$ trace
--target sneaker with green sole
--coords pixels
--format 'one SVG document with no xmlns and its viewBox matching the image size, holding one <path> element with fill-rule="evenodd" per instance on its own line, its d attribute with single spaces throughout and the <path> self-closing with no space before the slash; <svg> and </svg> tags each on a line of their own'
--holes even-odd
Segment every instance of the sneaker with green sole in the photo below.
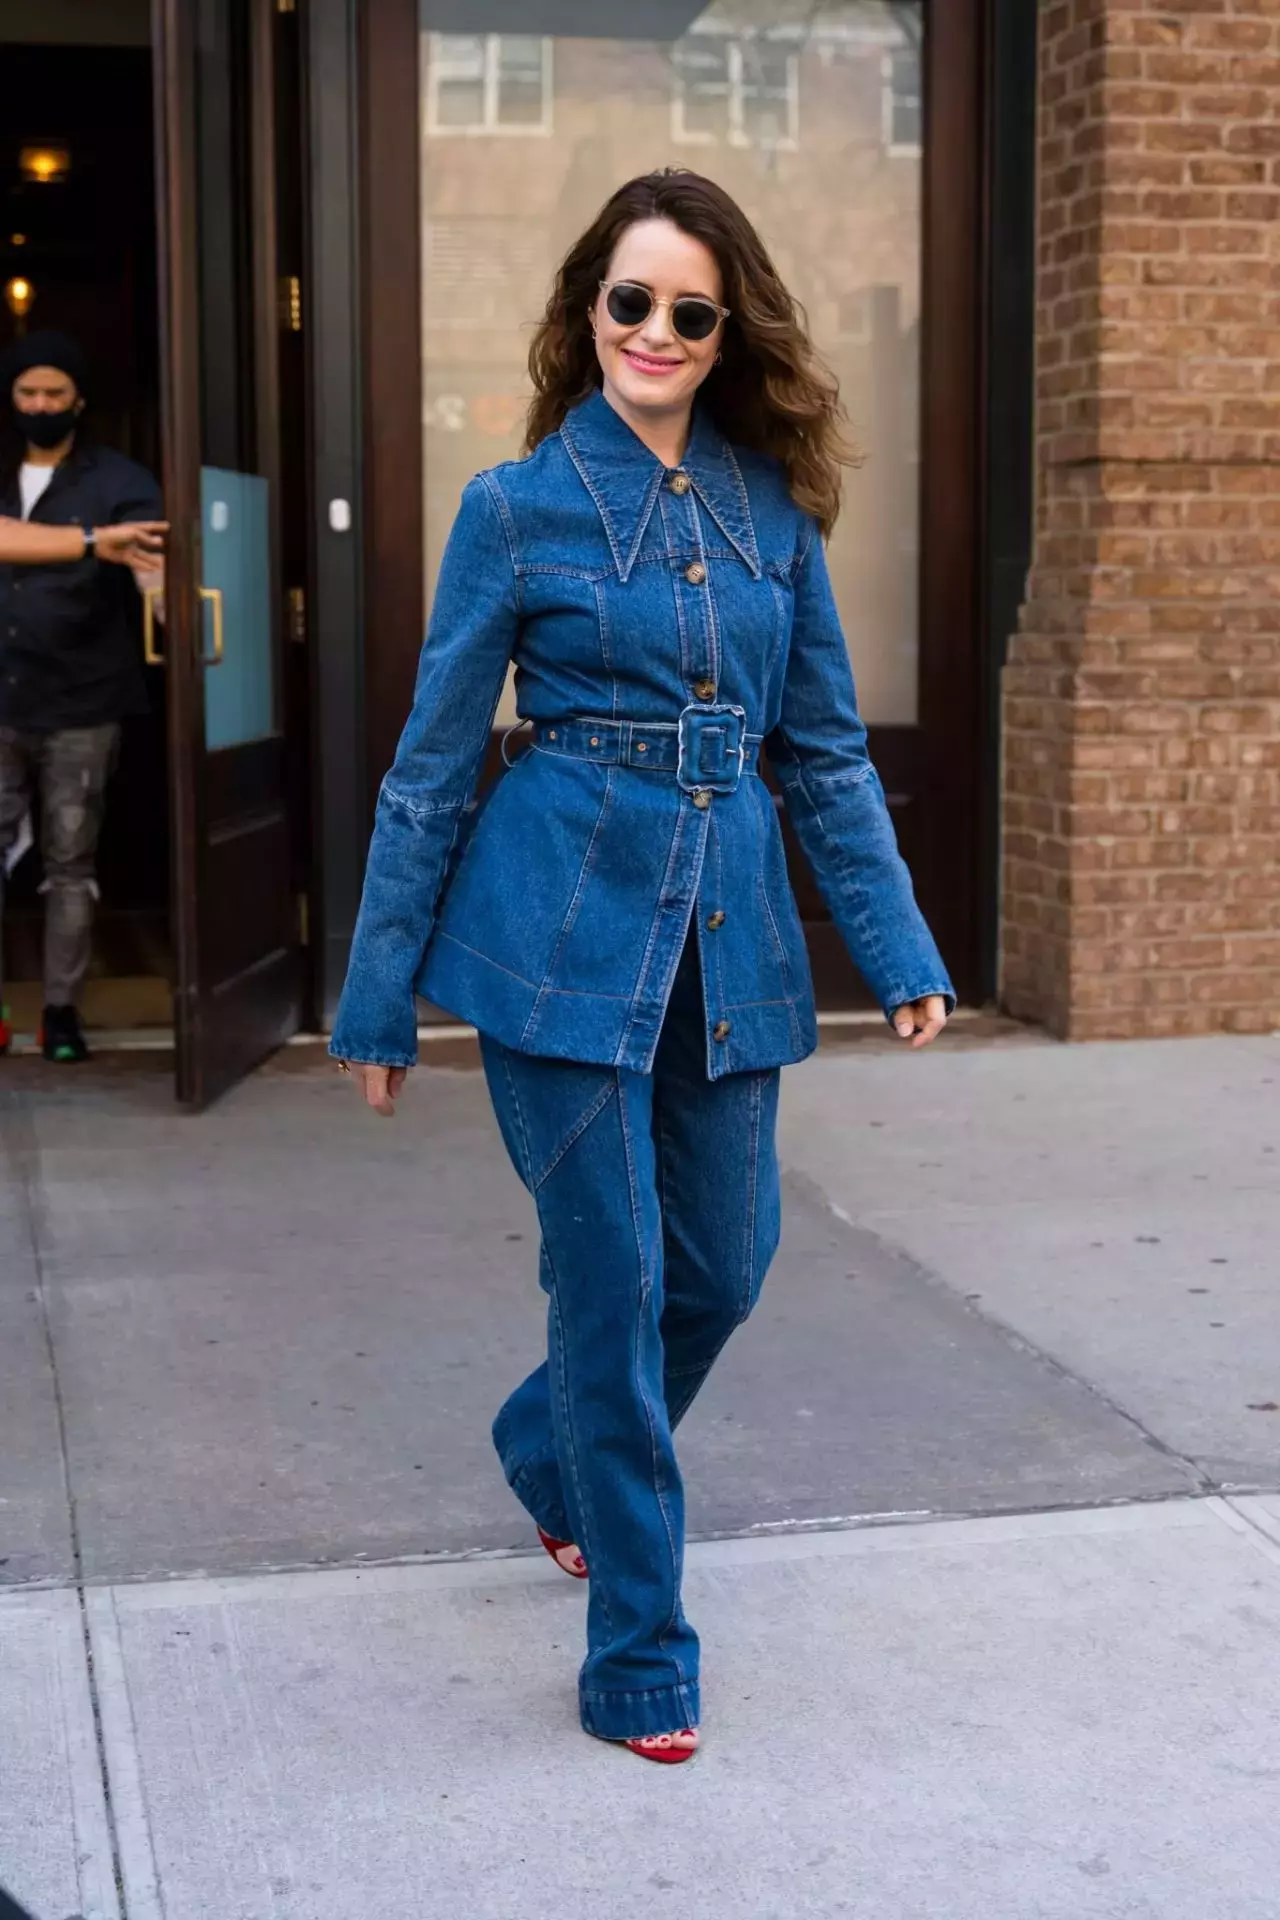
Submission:
<svg viewBox="0 0 1280 1920">
<path fill-rule="evenodd" d="M 45 1005 L 39 1039 L 45 1060 L 65 1064 L 82 1062 L 90 1057 L 77 1009 L 73 1006 Z"/>
</svg>

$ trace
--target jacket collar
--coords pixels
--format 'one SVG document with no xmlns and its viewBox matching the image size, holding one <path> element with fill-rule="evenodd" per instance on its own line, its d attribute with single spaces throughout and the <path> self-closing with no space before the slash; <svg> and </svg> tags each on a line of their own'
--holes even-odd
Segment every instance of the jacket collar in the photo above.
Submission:
<svg viewBox="0 0 1280 1920">
<path fill-rule="evenodd" d="M 629 579 L 667 470 L 598 391 L 569 412 L 560 430 L 565 447 L 600 514 L 621 581 Z M 682 467 L 690 475 L 696 496 L 755 577 L 760 578 L 761 568 L 745 485 L 731 447 L 717 429 L 705 408 L 695 408 L 690 437 Z"/>
</svg>

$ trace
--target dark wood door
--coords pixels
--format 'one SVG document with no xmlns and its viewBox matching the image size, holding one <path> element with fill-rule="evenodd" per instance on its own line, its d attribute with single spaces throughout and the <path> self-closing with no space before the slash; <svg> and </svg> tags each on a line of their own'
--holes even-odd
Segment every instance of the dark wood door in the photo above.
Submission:
<svg viewBox="0 0 1280 1920">
<path fill-rule="evenodd" d="M 808 310 L 819 349 L 836 369 L 866 465 L 850 479 L 829 559 L 878 766 L 903 851 L 962 998 L 980 999 L 982 915 L 990 909 L 982 862 L 983 669 L 979 641 L 985 77 L 987 0 L 814 0 L 801 30 L 785 9 L 744 8 L 738 26 L 691 0 L 641 0 L 625 11 L 566 0 L 379 1 L 363 17 L 366 632 L 368 753 L 371 793 L 388 762 L 409 704 L 429 585 L 464 479 L 516 451 L 528 334 L 555 261 L 615 184 L 659 161 L 705 170 L 741 200 Z M 869 1004 L 798 845 L 783 824 L 821 1008 Z M 495 747 L 485 777 L 501 769 Z"/>
<path fill-rule="evenodd" d="M 916 891 L 964 1003 L 981 1001 L 983 916 L 990 911 L 990 888 L 983 868 L 982 777 L 985 740 L 978 582 L 983 526 L 980 432 L 982 393 L 981 323 L 985 260 L 984 150 L 986 47 L 986 0 L 908 0 L 889 8 L 902 36 L 900 51 L 886 56 L 886 114 L 898 113 L 909 138 L 913 88 L 919 88 L 919 293 L 917 318 L 908 320 L 897 287 L 873 287 L 858 306 L 868 364 L 863 411 L 850 407 L 868 462 L 846 489 L 850 506 L 861 493 L 869 503 L 857 537 L 872 555 L 899 549 L 904 527 L 916 532 L 904 601 L 914 601 L 914 711 L 883 711 L 860 680 L 871 751 Z M 783 819 L 790 871 L 806 935 L 820 1010 L 871 1006 L 794 836 Z M 863 595 L 854 587 L 841 605 L 857 666 Z M 886 576 L 868 581 L 872 618 Z"/>
<path fill-rule="evenodd" d="M 149 649 L 163 657 L 167 677 L 178 1098 L 198 1107 L 234 1083 L 300 1026 L 305 991 L 300 918 L 295 890 L 289 747 L 281 656 L 282 624 L 279 365 L 280 289 L 277 257 L 273 83 L 277 12 L 275 0 L 155 0 L 154 19 L 160 231 L 163 483 L 172 530 L 162 620 L 149 618 Z"/>
</svg>

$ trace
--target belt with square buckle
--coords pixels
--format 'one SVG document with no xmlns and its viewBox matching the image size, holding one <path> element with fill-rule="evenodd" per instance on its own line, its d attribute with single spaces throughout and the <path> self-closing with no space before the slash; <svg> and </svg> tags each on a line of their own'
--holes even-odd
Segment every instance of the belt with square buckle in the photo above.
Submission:
<svg viewBox="0 0 1280 1920">
<path fill-rule="evenodd" d="M 737 705 L 687 706 L 675 722 L 651 722 L 588 718 L 535 722 L 530 739 L 535 750 L 673 776 L 686 793 L 733 794 L 745 772 L 756 772 L 762 736 L 746 732 L 746 711 Z"/>
</svg>

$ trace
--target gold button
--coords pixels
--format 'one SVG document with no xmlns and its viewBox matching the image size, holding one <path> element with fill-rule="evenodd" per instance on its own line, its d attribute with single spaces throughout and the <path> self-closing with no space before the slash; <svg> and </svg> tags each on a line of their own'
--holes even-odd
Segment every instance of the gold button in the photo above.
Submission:
<svg viewBox="0 0 1280 1920">
<path fill-rule="evenodd" d="M 709 930 L 719 930 L 725 922 L 726 916 L 723 910 L 715 910 L 708 918 L 706 923 Z"/>
<path fill-rule="evenodd" d="M 599 746 L 599 740 L 597 736 L 590 736 L 590 744 L 593 748 Z"/>
<path fill-rule="evenodd" d="M 647 743 L 642 741 L 636 744 L 636 751 L 641 754 L 646 753 L 648 749 Z"/>
<path fill-rule="evenodd" d="M 700 810 L 705 810 L 710 806 L 712 797 L 710 791 L 703 789 L 694 790 L 692 797 L 694 806 Z"/>
<path fill-rule="evenodd" d="M 695 586 L 702 584 L 706 578 L 706 570 L 699 562 L 693 562 L 685 569 L 685 578 L 688 583 Z"/>
<path fill-rule="evenodd" d="M 732 1030 L 730 1021 L 720 1020 L 713 1029 L 713 1039 L 718 1042 L 723 1042 L 728 1038 Z"/>
<path fill-rule="evenodd" d="M 716 685 L 714 681 L 709 679 L 702 679 L 694 684 L 694 692 L 698 699 L 709 702 L 715 698 L 716 690 Z"/>
<path fill-rule="evenodd" d="M 548 739 L 554 740 L 558 737 L 555 729 L 550 729 L 548 735 Z"/>
<path fill-rule="evenodd" d="M 689 491 L 691 484 L 689 476 L 682 472 L 676 472 L 670 480 L 670 489 L 674 494 L 682 496 Z"/>
</svg>

